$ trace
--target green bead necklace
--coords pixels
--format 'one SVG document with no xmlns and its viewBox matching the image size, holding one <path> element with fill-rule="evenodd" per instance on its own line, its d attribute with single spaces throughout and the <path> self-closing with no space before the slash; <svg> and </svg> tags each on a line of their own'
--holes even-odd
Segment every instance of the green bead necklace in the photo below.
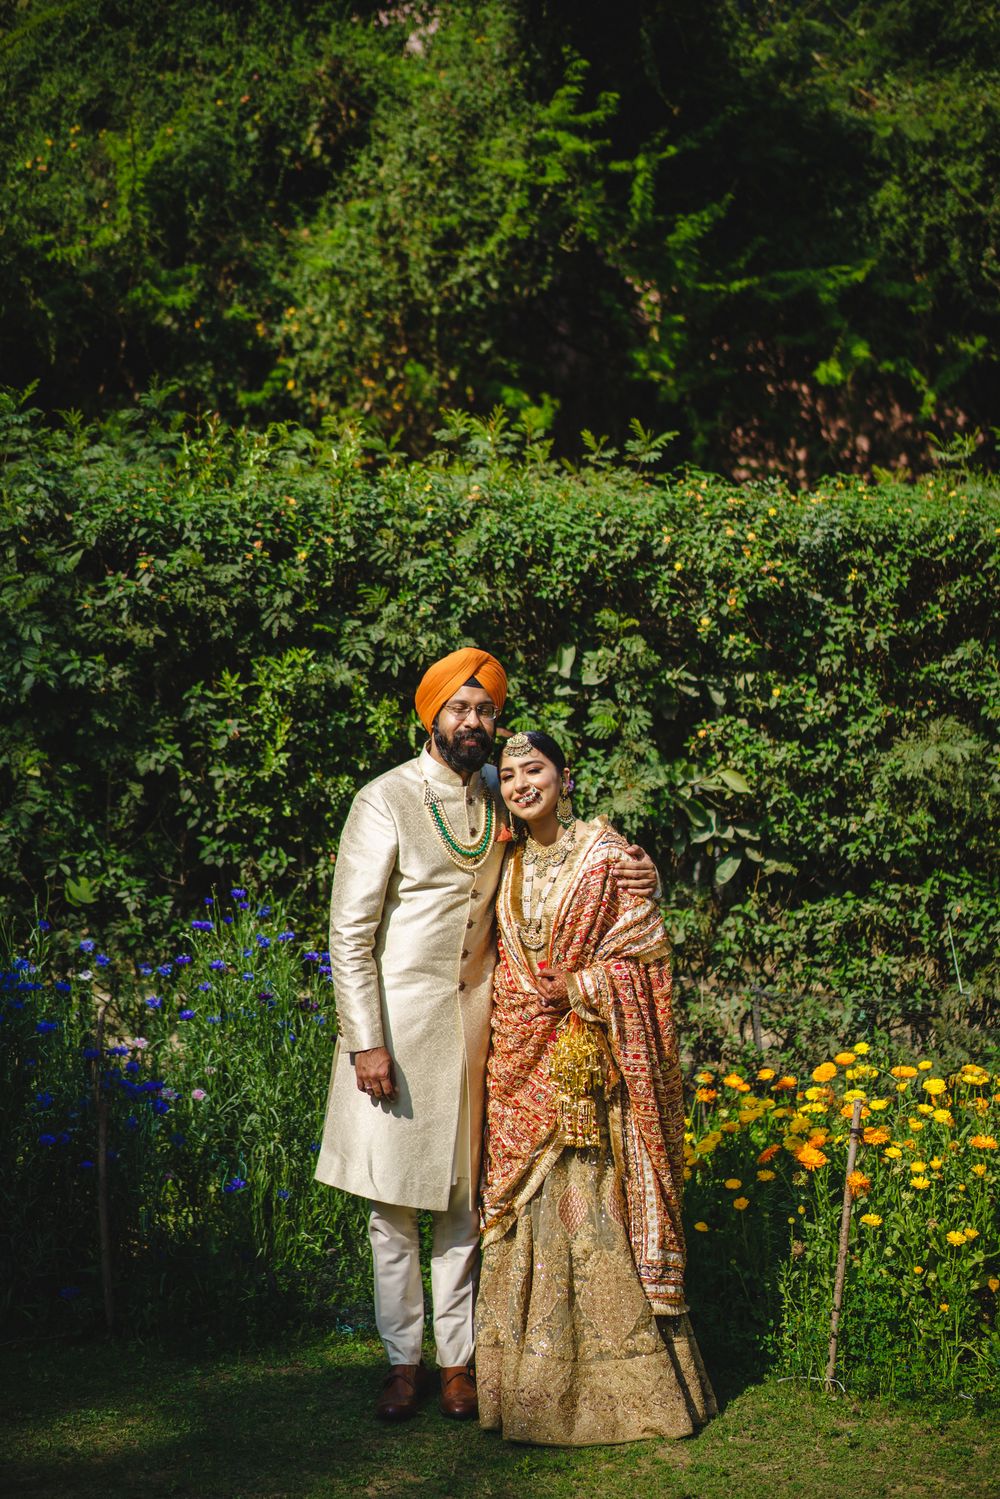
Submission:
<svg viewBox="0 0 1000 1499">
<path fill-rule="evenodd" d="M 471 870 L 479 867 L 490 854 L 494 840 L 495 824 L 495 811 L 492 797 L 485 793 L 482 798 L 485 802 L 485 823 L 483 833 L 474 845 L 463 844 L 456 836 L 447 819 L 440 796 L 426 781 L 423 800 L 429 811 L 432 823 L 442 842 L 449 857 L 459 867 Z"/>
</svg>

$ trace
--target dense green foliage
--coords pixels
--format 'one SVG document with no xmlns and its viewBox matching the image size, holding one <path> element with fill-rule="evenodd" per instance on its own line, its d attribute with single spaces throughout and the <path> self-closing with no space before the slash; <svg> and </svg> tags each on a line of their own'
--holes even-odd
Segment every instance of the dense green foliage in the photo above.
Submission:
<svg viewBox="0 0 1000 1499">
<path fill-rule="evenodd" d="M 997 572 L 1000 507 L 995 489 L 973 480 L 875 487 L 837 479 L 803 496 L 772 483 L 742 490 L 694 471 L 663 480 L 643 476 L 656 442 L 637 434 L 619 466 L 596 451 L 575 471 L 545 461 L 545 445 L 503 425 L 456 417 L 426 463 L 367 457 L 355 432 L 232 431 L 213 421 L 191 434 L 152 413 L 92 429 L 73 422 L 57 432 L 9 401 L 3 419 L 0 825 L 0 889 L 13 910 L 91 902 L 94 931 L 163 931 L 217 880 L 255 880 L 321 920 L 340 826 L 357 785 L 415 751 L 421 738 L 411 694 L 425 664 L 466 640 L 492 647 L 510 669 L 509 724 L 548 727 L 572 755 L 582 812 L 605 811 L 653 850 L 663 866 L 692 1049 L 704 1058 L 735 1046 L 750 984 L 764 984 L 763 1026 L 787 1053 L 850 1025 L 950 1026 L 957 1046 L 965 1023 L 997 1024 L 998 980 Z"/>
<path fill-rule="evenodd" d="M 180 382 L 188 407 L 314 422 L 325 413 L 361 412 L 416 451 L 427 450 L 442 405 L 551 411 L 564 451 L 585 425 L 623 436 L 630 415 L 679 430 L 682 456 L 739 474 L 775 468 L 797 478 L 875 463 L 926 466 L 929 439 L 989 428 L 997 412 L 1000 19 L 994 0 L 853 0 L 837 5 L 629 0 L 611 10 L 539 0 L 458 0 L 420 7 L 242 0 L 168 7 L 129 0 L 25 0 L 0 45 L 0 178 L 6 207 L 0 274 L 0 342 L 5 380 L 38 380 L 44 406 L 97 412 L 134 399 L 156 377 Z"/>
</svg>

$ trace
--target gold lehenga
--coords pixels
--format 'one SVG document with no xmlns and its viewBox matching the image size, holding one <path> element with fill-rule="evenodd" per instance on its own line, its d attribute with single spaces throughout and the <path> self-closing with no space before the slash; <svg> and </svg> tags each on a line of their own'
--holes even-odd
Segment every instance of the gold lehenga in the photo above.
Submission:
<svg viewBox="0 0 1000 1499">
<path fill-rule="evenodd" d="M 618 890 L 614 869 L 624 841 L 602 820 L 576 824 L 574 848 L 549 889 L 542 914 L 544 948 L 526 948 L 521 937 L 522 851 L 509 855 L 498 900 L 499 948 L 489 1069 L 483 1191 L 484 1253 L 477 1313 L 477 1374 L 481 1424 L 515 1441 L 581 1445 L 689 1435 L 715 1412 L 715 1402 L 689 1322 L 683 1295 L 684 1242 L 680 1222 L 683 1119 L 665 937 L 656 907 Z M 571 1007 L 601 1040 L 606 1056 L 604 1096 L 596 1100 L 601 1145 L 579 1148 L 569 1145 L 549 1067 L 558 1021 L 541 1008 L 532 981 L 539 959 L 569 969 Z"/>
</svg>

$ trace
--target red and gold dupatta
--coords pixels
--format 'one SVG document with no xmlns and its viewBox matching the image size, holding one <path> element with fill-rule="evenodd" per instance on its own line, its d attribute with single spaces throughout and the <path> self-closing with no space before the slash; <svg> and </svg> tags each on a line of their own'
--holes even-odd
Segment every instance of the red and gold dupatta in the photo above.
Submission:
<svg viewBox="0 0 1000 1499">
<path fill-rule="evenodd" d="M 581 1018 L 600 1029 L 613 1062 L 605 1085 L 611 1144 L 625 1181 L 629 1236 L 639 1277 L 655 1313 L 686 1311 L 683 1288 L 684 1242 L 681 1218 L 684 1114 L 666 935 L 658 907 L 619 888 L 615 872 L 626 841 L 604 820 L 577 826 L 577 841 L 556 888 L 557 903 L 546 962 L 567 969 L 571 1006 Z M 497 903 L 499 936 L 487 1088 L 487 1128 L 482 1197 L 484 1244 L 503 1236 L 519 1210 L 536 1192 L 564 1147 L 556 1087 L 548 1072 L 558 1021 L 541 1006 L 528 957 L 520 941 L 513 899 L 520 881 L 519 851 L 507 859 Z"/>
</svg>

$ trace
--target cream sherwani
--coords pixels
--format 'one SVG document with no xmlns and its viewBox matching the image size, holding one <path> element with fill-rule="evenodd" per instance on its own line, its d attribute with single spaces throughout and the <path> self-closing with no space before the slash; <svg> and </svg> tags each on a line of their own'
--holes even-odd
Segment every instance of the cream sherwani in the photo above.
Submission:
<svg viewBox="0 0 1000 1499">
<path fill-rule="evenodd" d="M 330 951 L 339 1027 L 316 1179 L 371 1200 L 377 1319 L 390 1362 L 417 1362 L 422 1319 L 415 1209 L 429 1209 L 436 1214 L 432 1277 L 439 1362 L 455 1366 L 471 1356 L 472 1285 L 478 1236 L 475 1197 L 479 1173 L 495 947 L 494 906 L 504 847 L 496 842 L 485 863 L 471 871 L 451 861 L 424 804 L 425 780 L 438 792 L 449 824 L 459 840 L 472 844 L 483 830 L 484 792 L 493 799 L 498 830 L 505 818 L 492 766 L 467 783 L 423 749 L 420 756 L 372 781 L 357 794 L 345 825 L 337 859 L 331 907 Z M 350 1053 L 385 1045 L 393 1058 L 398 1096 L 374 1105 L 357 1087 Z"/>
</svg>

